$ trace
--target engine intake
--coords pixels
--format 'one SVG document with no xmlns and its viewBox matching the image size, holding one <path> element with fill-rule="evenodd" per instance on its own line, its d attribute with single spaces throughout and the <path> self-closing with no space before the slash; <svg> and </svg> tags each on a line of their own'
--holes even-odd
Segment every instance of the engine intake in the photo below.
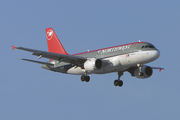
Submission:
<svg viewBox="0 0 180 120">
<path fill-rule="evenodd" d="M 95 62 L 95 67 L 98 69 L 102 68 L 102 61 L 99 59 L 98 58 Z"/>
<path fill-rule="evenodd" d="M 84 67 L 86 71 L 92 71 L 97 69 L 101 69 L 103 65 L 102 60 L 93 58 L 90 58 L 92 59 L 88 59 L 84 64 Z"/>
<path fill-rule="evenodd" d="M 153 71 L 151 67 L 144 65 L 141 67 L 141 71 L 140 73 L 140 68 L 135 69 L 134 74 L 137 78 L 143 79 L 151 77 L 151 76 L 153 73 Z"/>
</svg>

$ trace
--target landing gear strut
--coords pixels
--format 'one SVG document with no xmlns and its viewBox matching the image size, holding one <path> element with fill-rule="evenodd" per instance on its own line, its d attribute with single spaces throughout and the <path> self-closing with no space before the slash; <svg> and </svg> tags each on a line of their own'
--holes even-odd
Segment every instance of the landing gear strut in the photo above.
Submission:
<svg viewBox="0 0 180 120">
<path fill-rule="evenodd" d="M 118 80 L 116 80 L 114 81 L 114 85 L 117 86 L 122 87 L 123 86 L 123 82 L 124 81 L 120 80 L 120 78 L 123 74 L 123 72 L 118 72 Z"/>
<path fill-rule="evenodd" d="M 138 68 L 139 66 L 139 71 L 138 75 L 140 76 L 144 76 L 144 72 L 143 74 L 142 69 L 143 64 L 137 64 Z"/>
<path fill-rule="evenodd" d="M 84 81 L 89 82 L 90 81 L 90 77 L 85 75 L 82 75 L 81 77 L 81 81 L 84 82 Z"/>
</svg>

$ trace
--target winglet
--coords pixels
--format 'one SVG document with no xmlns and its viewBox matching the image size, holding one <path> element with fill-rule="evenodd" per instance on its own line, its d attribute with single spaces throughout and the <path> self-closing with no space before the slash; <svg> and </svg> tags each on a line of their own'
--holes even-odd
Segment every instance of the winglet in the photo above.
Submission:
<svg viewBox="0 0 180 120">
<path fill-rule="evenodd" d="M 13 51 L 16 47 L 12 45 L 12 49 Z"/>
<path fill-rule="evenodd" d="M 164 68 L 158 67 L 159 68 L 159 72 L 162 72 L 160 71 L 164 70 Z"/>
</svg>

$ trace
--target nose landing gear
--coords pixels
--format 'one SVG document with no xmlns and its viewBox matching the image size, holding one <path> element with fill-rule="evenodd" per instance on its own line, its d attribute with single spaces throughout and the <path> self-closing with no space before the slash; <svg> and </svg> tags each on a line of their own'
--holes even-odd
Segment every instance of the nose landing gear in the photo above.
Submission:
<svg viewBox="0 0 180 120">
<path fill-rule="evenodd" d="M 138 75 L 140 76 L 144 76 L 144 72 L 143 74 L 142 69 L 143 64 L 137 64 L 138 68 L 139 66 L 139 71 Z"/>
</svg>

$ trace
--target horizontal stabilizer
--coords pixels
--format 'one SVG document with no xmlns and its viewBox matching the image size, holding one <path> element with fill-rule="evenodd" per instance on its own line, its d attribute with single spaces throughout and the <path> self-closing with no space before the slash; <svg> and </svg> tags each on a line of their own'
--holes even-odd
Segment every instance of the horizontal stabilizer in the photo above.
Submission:
<svg viewBox="0 0 180 120">
<path fill-rule="evenodd" d="M 55 65 L 50 63 L 38 61 L 26 59 L 20 59 L 23 60 L 36 63 L 48 65 Z"/>
<path fill-rule="evenodd" d="M 33 52 L 33 55 L 38 56 L 38 58 L 44 57 L 42 58 L 47 58 L 63 62 L 72 63 L 74 63 L 79 66 L 82 66 L 83 64 L 87 59 L 87 58 L 79 56 L 75 56 L 63 54 L 48 52 L 38 50 L 32 49 L 21 47 L 14 47 L 17 49 L 24 50 L 26 51 Z M 30 60 L 24 59 L 27 61 L 34 62 L 42 64 L 48 64 L 50 63 L 36 61 L 32 60 Z"/>
<path fill-rule="evenodd" d="M 16 47 L 12 45 L 12 49 L 13 51 Z"/>
</svg>

